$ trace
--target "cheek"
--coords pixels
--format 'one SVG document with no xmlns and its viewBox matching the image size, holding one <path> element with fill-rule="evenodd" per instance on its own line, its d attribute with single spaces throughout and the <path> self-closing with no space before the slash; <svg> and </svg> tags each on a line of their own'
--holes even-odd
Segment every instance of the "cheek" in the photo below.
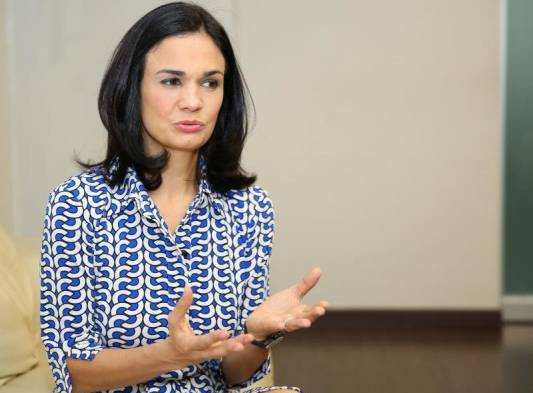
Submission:
<svg viewBox="0 0 533 393">
<path fill-rule="evenodd" d="M 211 108 L 211 116 L 216 119 L 218 116 L 223 100 L 223 96 L 222 94 L 214 100 L 213 101 Z"/>
<path fill-rule="evenodd" d="M 150 89 L 145 89 L 147 90 L 143 91 L 142 106 L 143 116 L 150 118 L 161 116 L 168 114 L 172 110 L 173 102 L 172 97 L 165 94 L 157 93 Z"/>
</svg>

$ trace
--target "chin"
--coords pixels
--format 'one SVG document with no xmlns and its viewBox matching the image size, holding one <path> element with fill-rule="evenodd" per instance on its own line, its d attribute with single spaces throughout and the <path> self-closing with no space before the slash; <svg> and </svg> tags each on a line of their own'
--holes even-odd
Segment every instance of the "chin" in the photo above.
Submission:
<svg viewBox="0 0 533 393">
<path fill-rule="evenodd" d="M 177 144 L 167 145 L 166 148 L 171 151 L 184 152 L 188 152 L 192 153 L 198 151 L 201 147 L 205 145 L 205 143 L 179 143 L 181 144 Z"/>
<path fill-rule="evenodd" d="M 176 138 L 170 143 L 168 147 L 173 149 L 180 150 L 195 151 L 199 149 L 207 143 L 209 139 L 206 135 L 198 134 L 192 135 L 187 135 L 183 137 Z"/>
</svg>

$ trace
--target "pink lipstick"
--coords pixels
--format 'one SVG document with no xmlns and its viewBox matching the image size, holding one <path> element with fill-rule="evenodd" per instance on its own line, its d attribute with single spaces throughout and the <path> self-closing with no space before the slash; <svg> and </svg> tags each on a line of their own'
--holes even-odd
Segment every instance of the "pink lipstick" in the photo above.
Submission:
<svg viewBox="0 0 533 393">
<path fill-rule="evenodd" d="M 181 131 L 187 133 L 193 133 L 198 131 L 204 127 L 204 123 L 200 121 L 196 120 L 186 120 L 174 123 L 173 123 L 175 127 L 179 129 Z"/>
</svg>

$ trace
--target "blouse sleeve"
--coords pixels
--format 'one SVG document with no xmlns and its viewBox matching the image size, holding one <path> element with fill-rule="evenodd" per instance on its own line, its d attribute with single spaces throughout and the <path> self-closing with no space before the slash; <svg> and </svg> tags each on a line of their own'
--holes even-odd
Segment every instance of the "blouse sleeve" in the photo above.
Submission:
<svg viewBox="0 0 533 393">
<path fill-rule="evenodd" d="M 41 285 L 40 296 L 40 314 L 41 336 L 56 385 L 55 392 L 72 392 L 72 384 L 66 362 L 67 357 L 86 360 L 92 360 L 103 347 L 102 338 L 94 320 L 95 294 L 94 288 L 95 280 L 95 272 L 93 262 L 93 239 L 94 233 L 84 192 L 79 183 L 72 179 L 57 188 L 50 194 L 46 208 L 42 241 L 40 272 Z"/>
<path fill-rule="evenodd" d="M 245 280 L 241 293 L 241 297 L 239 301 L 239 324 L 237 334 L 242 333 L 246 319 L 270 294 L 270 266 L 269 262 L 272 252 L 272 247 L 274 232 L 274 211 L 272 202 L 267 192 L 260 187 L 256 186 L 251 188 L 250 201 L 250 215 L 245 249 L 247 256 L 241 265 L 249 267 L 244 269 L 240 273 Z M 268 357 L 248 379 L 231 387 L 246 388 L 258 381 L 270 373 L 271 361 L 270 351 Z"/>
</svg>

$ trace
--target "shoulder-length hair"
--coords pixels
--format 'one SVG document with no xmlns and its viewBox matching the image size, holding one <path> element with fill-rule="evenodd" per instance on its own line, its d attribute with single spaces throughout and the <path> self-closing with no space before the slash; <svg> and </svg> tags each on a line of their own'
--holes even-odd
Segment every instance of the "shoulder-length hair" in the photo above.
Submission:
<svg viewBox="0 0 533 393">
<path fill-rule="evenodd" d="M 200 153 L 204 158 L 207 179 L 216 191 L 221 193 L 232 189 L 241 189 L 254 184 L 256 175 L 247 175 L 240 165 L 241 155 L 248 131 L 248 111 L 246 98 L 249 97 L 253 108 L 253 101 L 237 61 L 227 33 L 220 23 L 208 12 L 200 6 L 184 2 L 173 2 L 156 8 L 145 15 L 129 29 L 116 48 L 108 65 L 100 87 L 98 102 L 99 115 L 108 133 L 107 152 L 104 160 L 93 164 L 75 160 L 84 168 L 103 166 L 106 171 L 107 182 L 112 186 L 123 183 L 128 166 L 133 166 L 147 190 L 157 189 L 162 181 L 161 173 L 169 160 L 169 154 L 166 150 L 160 156 L 147 156 L 144 151 L 143 130 L 140 108 L 140 84 L 144 74 L 145 56 L 150 49 L 167 37 L 193 32 L 205 32 L 210 36 L 225 58 L 225 68 L 223 100 L 213 133 L 207 143 L 200 148 Z M 116 170 L 109 172 L 113 162 L 114 169 L 117 162 Z"/>
</svg>

